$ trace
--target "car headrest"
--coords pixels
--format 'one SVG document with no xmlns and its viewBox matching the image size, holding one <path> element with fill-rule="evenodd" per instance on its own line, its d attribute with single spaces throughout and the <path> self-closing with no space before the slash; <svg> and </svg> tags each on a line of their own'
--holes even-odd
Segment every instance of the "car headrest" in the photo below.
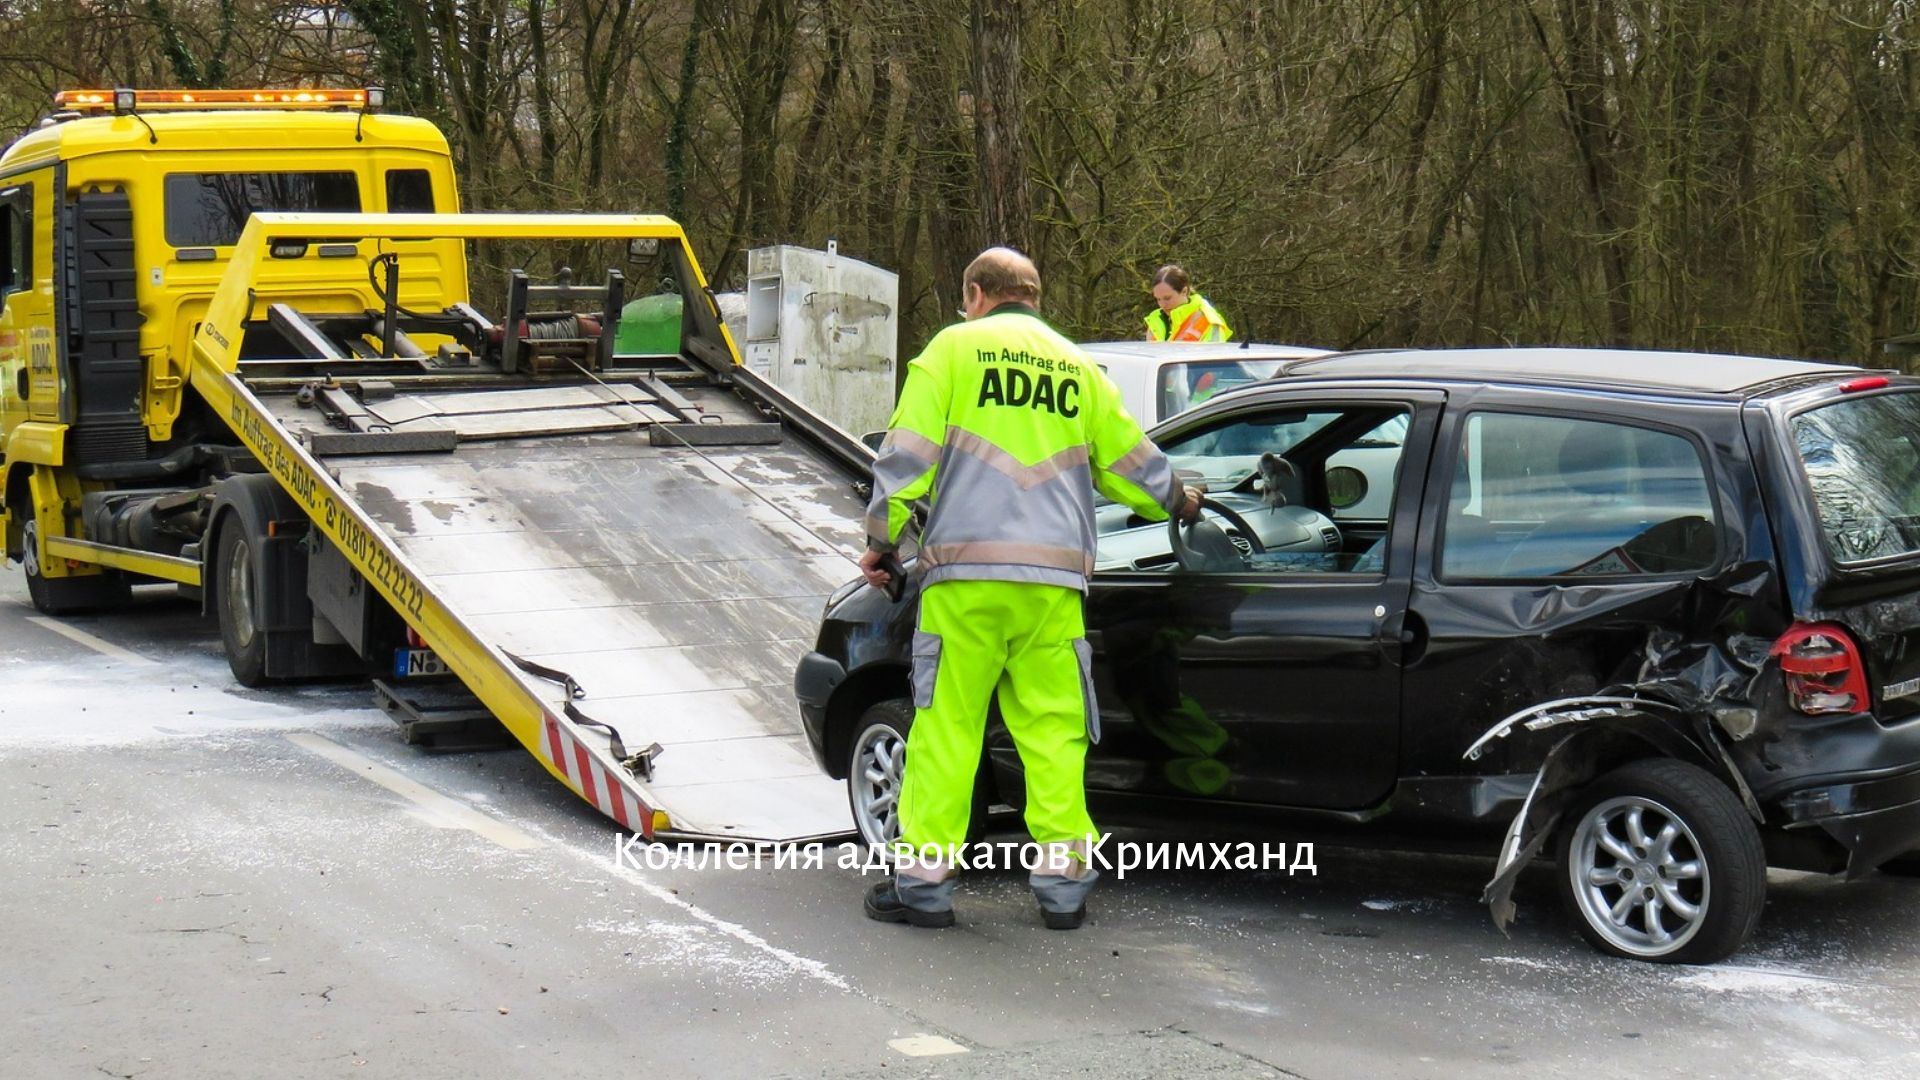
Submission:
<svg viewBox="0 0 1920 1080">
<path fill-rule="evenodd" d="M 1621 494 L 1626 471 L 1633 462 L 1628 432 L 1617 425 L 1585 422 L 1572 423 L 1559 449 L 1558 466 L 1563 483 L 1573 490 L 1589 495 L 1612 496 Z"/>
</svg>

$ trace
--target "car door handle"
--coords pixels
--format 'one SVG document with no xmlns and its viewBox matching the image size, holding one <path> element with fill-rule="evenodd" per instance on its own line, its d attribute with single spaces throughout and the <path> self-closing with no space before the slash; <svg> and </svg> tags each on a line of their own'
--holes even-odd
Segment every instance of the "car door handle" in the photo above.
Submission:
<svg viewBox="0 0 1920 1080">
<path fill-rule="evenodd" d="M 1398 633 L 1401 650 L 1401 662 L 1403 666 L 1409 666 L 1417 662 L 1424 656 L 1430 639 L 1427 625 L 1422 617 L 1412 610 L 1408 610 L 1403 613 Z"/>
<path fill-rule="evenodd" d="M 1404 610 L 1383 618 L 1376 636 L 1379 642 L 1394 649 L 1401 664 L 1411 664 L 1424 655 L 1428 638 L 1426 624 L 1418 614 L 1410 610 Z"/>
</svg>

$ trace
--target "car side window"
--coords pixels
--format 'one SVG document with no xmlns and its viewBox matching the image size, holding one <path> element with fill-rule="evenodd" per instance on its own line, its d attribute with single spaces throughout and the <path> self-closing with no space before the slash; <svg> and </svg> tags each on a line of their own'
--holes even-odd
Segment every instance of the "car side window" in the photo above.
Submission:
<svg viewBox="0 0 1920 1080">
<path fill-rule="evenodd" d="M 1206 512 L 1213 530 L 1193 541 L 1209 548 L 1206 558 L 1189 558 L 1179 567 L 1189 572 L 1239 574 L 1384 573 L 1390 518 L 1411 410 L 1402 403 L 1375 402 L 1264 410 L 1178 437 L 1163 446 L 1174 468 L 1190 482 L 1205 486 L 1210 498 L 1227 510 Z M 1179 560 L 1169 549 L 1167 525 L 1141 522 L 1120 506 L 1099 510 L 1101 569 L 1171 571 Z"/>
<path fill-rule="evenodd" d="M 1669 432 L 1595 420 L 1486 412 L 1468 415 L 1458 450 L 1441 545 L 1440 572 L 1447 579 L 1515 579 L 1650 576 L 1699 572 L 1709 569 L 1717 559 L 1717 536 L 1710 488 L 1701 454 L 1689 440 Z"/>
</svg>

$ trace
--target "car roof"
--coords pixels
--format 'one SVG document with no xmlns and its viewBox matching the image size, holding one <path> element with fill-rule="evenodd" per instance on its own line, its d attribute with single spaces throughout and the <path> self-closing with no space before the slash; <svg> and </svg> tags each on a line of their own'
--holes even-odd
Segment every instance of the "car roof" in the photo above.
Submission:
<svg viewBox="0 0 1920 1080">
<path fill-rule="evenodd" d="M 1387 377 L 1450 381 L 1544 383 L 1634 391 L 1709 394 L 1739 394 L 1782 382 L 1825 376 L 1858 375 L 1863 369 L 1846 364 L 1721 354 L 1581 348 L 1515 348 L 1384 350 L 1333 354 L 1288 365 L 1288 376 L 1316 378 Z"/>
<path fill-rule="evenodd" d="M 1212 362 L 1236 360 L 1294 360 L 1330 355 L 1328 350 L 1304 346 L 1248 342 L 1197 343 L 1127 340 L 1078 343 L 1081 349 L 1100 363 L 1123 357 L 1154 362 Z"/>
</svg>

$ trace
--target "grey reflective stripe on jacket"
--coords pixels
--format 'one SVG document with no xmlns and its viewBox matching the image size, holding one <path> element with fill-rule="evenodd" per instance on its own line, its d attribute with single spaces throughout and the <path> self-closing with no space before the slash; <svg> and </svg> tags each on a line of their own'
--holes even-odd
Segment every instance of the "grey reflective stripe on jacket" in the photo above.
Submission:
<svg viewBox="0 0 1920 1080">
<path fill-rule="evenodd" d="M 907 429 L 898 428 L 888 431 L 875 463 L 873 492 L 869 505 L 865 528 L 871 546 L 884 549 L 894 546 L 886 543 L 889 533 L 887 517 L 889 502 L 893 496 L 918 480 L 934 467 L 941 454 L 941 447 L 918 433 Z"/>
<path fill-rule="evenodd" d="M 1097 543 L 1087 447 L 1073 446 L 1035 464 L 1023 465 L 1010 453 L 976 433 L 949 426 L 937 473 L 937 495 L 919 555 L 926 585 L 945 580 L 993 580 L 1057 585 L 1084 591 L 1093 568 Z"/>
<path fill-rule="evenodd" d="M 1185 502 L 1185 485 L 1178 480 L 1168 459 L 1150 439 L 1143 435 L 1140 441 L 1126 454 L 1112 463 L 1106 471 L 1131 483 L 1150 495 L 1157 493 L 1160 505 L 1171 514 L 1176 513 Z"/>
</svg>

